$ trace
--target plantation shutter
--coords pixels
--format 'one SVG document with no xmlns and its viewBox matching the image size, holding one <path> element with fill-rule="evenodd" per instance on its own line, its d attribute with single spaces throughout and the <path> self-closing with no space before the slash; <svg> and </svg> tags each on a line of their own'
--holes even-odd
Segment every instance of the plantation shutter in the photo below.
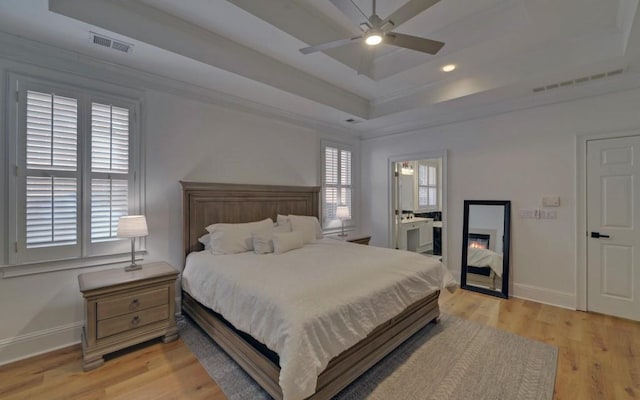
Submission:
<svg viewBox="0 0 640 400">
<path fill-rule="evenodd" d="M 339 226 L 340 222 L 336 217 L 337 207 L 343 205 L 348 207 L 352 216 L 352 152 L 349 150 L 341 149 L 336 146 L 324 145 L 323 186 L 323 227 L 328 228 Z"/>
<path fill-rule="evenodd" d="M 26 94 L 26 129 L 25 224 L 25 233 L 24 244 L 27 249 L 42 247 L 73 245 L 78 242 L 78 164 L 77 160 L 78 122 L 78 100 L 54 94 L 28 90 Z"/>
<path fill-rule="evenodd" d="M 419 164 L 418 171 L 418 203 L 420 208 L 437 208 L 438 204 L 438 188 L 437 175 L 438 169 L 436 166 L 428 164 Z"/>
<path fill-rule="evenodd" d="M 134 99 L 21 76 L 9 73 L 9 90 L 15 94 L 15 101 L 7 103 L 10 123 L 16 129 L 10 129 L 6 163 L 12 170 L 7 180 L 8 188 L 6 211 L 10 213 L 8 226 L 9 250 L 7 260 L 10 266 L 31 264 L 35 268 L 57 268 L 68 263 L 48 264 L 54 262 L 105 256 L 120 258 L 129 251 L 129 241 L 117 239 L 117 225 L 120 216 L 132 213 L 143 213 L 143 179 L 137 179 L 142 164 L 135 116 L 138 105 Z M 93 264 L 93 261 L 74 261 L 75 265 Z M 138 240 L 138 249 L 144 249 L 144 240 Z"/>
<path fill-rule="evenodd" d="M 339 152 L 337 148 L 327 147 L 325 149 L 325 183 L 324 208 L 323 206 L 324 214 L 323 221 L 329 221 L 336 218 L 336 212 L 339 200 L 338 178 L 339 180 L 338 157 Z"/>
<path fill-rule="evenodd" d="M 351 151 L 341 150 L 340 153 L 340 196 L 341 205 L 345 205 L 349 208 L 350 216 L 352 209 L 352 181 L 352 162 Z"/>
<path fill-rule="evenodd" d="M 91 144 L 90 199 L 90 227 L 92 243 L 112 240 L 116 239 L 117 225 L 120 216 L 128 215 L 129 203 L 129 109 L 96 102 L 91 103 Z"/>
</svg>

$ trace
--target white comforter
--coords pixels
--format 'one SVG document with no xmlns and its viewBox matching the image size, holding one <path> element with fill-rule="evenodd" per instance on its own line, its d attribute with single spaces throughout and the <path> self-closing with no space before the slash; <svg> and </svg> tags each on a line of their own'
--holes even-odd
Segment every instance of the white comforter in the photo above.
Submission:
<svg viewBox="0 0 640 400">
<path fill-rule="evenodd" d="M 503 272 L 503 255 L 488 249 L 477 248 L 469 247 L 467 254 L 467 265 L 471 266 L 480 267 L 490 267 L 495 273 L 499 277 L 501 277 Z"/>
<path fill-rule="evenodd" d="M 256 255 L 251 252 L 233 255 L 213 255 L 206 251 L 193 253 L 188 256 L 182 279 L 183 288 L 201 303 L 221 314 L 238 329 L 248 333 L 279 355 L 281 371 L 279 381 L 285 400 L 303 399 L 314 393 L 318 376 L 325 368 L 330 360 L 365 337 L 377 326 L 397 315 L 409 305 L 444 287 L 452 287 L 457 283 L 444 266 L 436 260 L 414 253 L 341 242 L 333 239 L 323 239 L 283 254 Z"/>
</svg>

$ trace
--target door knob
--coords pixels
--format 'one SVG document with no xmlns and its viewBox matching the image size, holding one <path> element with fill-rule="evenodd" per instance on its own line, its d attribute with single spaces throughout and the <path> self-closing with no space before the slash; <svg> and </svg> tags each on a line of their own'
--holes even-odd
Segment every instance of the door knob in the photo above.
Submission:
<svg viewBox="0 0 640 400">
<path fill-rule="evenodd" d="M 591 232 L 591 238 L 610 238 L 610 236 L 608 235 L 601 234 L 598 232 Z"/>
</svg>

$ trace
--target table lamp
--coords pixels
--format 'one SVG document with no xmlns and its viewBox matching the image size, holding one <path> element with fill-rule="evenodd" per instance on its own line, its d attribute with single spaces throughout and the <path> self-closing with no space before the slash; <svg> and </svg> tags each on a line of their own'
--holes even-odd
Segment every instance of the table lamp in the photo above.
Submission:
<svg viewBox="0 0 640 400">
<path fill-rule="evenodd" d="M 350 219 L 350 211 L 348 206 L 338 206 L 336 210 L 336 217 L 341 220 L 342 226 L 341 234 L 337 236 L 343 237 L 347 236 L 344 232 L 344 220 L 346 219 Z"/>
<path fill-rule="evenodd" d="M 122 238 L 131 238 L 131 264 L 125 268 L 125 271 L 130 271 L 142 269 L 142 265 L 136 264 L 135 259 L 135 238 L 149 235 L 145 215 L 132 215 L 130 216 L 123 216 L 119 218 L 117 232 L 117 237 Z"/>
</svg>

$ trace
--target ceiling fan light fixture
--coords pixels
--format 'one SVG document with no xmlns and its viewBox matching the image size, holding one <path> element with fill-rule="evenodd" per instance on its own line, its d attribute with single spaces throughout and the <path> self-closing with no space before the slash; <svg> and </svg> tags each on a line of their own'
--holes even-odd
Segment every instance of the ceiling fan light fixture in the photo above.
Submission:
<svg viewBox="0 0 640 400">
<path fill-rule="evenodd" d="M 447 64 L 442 67 L 442 71 L 447 72 L 451 72 L 455 70 L 456 69 L 456 65 L 454 64 Z"/>
<path fill-rule="evenodd" d="M 371 32 L 366 35 L 365 41 L 367 45 L 374 46 L 380 44 L 382 41 L 382 36 L 379 32 L 375 31 Z"/>
</svg>

